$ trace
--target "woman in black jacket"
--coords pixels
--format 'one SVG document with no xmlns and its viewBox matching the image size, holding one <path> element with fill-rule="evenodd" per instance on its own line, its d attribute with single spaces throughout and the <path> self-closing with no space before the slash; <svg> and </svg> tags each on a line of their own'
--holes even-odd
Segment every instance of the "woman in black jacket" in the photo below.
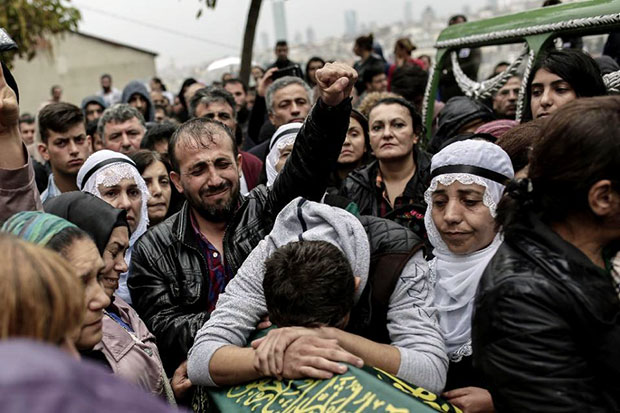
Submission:
<svg viewBox="0 0 620 413">
<path fill-rule="evenodd" d="M 504 242 L 485 270 L 476 296 L 473 330 L 474 365 L 480 369 L 489 385 L 497 411 L 542 411 L 546 412 L 589 411 L 618 411 L 620 407 L 620 302 L 612 282 L 606 249 L 620 239 L 620 96 L 582 99 L 569 103 L 553 114 L 542 130 L 542 138 L 534 147 L 530 158 L 529 179 L 510 186 L 508 196 L 501 202 L 497 219 L 504 233 Z"/>
<path fill-rule="evenodd" d="M 337 195 L 343 182 L 351 172 L 358 168 L 360 168 L 369 163 L 371 159 L 371 153 L 368 128 L 368 120 L 362 113 L 357 110 L 353 109 L 350 118 L 346 138 L 341 149 L 337 164 L 336 170 L 331 174 L 330 181 L 328 188 L 328 193 Z"/>
<path fill-rule="evenodd" d="M 370 110 L 368 123 L 370 146 L 377 160 L 364 167 L 351 172 L 342 184 L 340 195 L 356 203 L 361 215 L 370 215 L 390 219 L 410 228 L 419 235 L 424 236 L 423 215 L 426 209 L 424 193 L 430 182 L 430 156 L 418 147 L 418 142 L 423 130 L 421 117 L 410 103 L 400 97 L 390 97 L 381 100 Z"/>
</svg>

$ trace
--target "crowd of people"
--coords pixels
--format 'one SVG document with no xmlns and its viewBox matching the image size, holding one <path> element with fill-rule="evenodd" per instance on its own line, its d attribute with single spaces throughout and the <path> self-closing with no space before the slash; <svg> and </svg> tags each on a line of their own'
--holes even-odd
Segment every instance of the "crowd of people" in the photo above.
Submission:
<svg viewBox="0 0 620 413">
<path fill-rule="evenodd" d="M 313 56 L 303 69 L 289 59 L 286 41 L 275 44 L 276 61 L 268 68 L 253 67 L 254 89 L 231 75 L 209 85 L 188 77 L 176 96 L 156 77 L 147 85 L 133 80 L 121 91 L 113 87 L 111 74 L 100 76 L 101 90 L 78 105 L 63 101 L 61 86 L 51 87 L 52 98 L 33 116 L 19 112 L 19 87 L 4 63 L 0 79 L 0 296 L 0 337 L 41 341 L 70 356 L 49 355 L 80 374 L 78 359 L 91 361 L 141 390 L 116 390 L 120 399 L 155 410 L 191 405 L 198 388 L 226 387 L 262 379 L 329 379 L 354 367 L 371 366 L 435 393 L 464 412 L 523 411 L 620 411 L 620 352 L 620 96 L 609 96 L 602 75 L 601 62 L 620 70 L 615 56 L 595 59 L 580 49 L 550 47 L 538 56 L 524 90 L 525 116 L 520 123 L 514 119 L 522 75 L 513 75 L 488 101 L 475 101 L 458 90 L 449 64 L 441 76 L 431 137 L 428 141 L 420 110 L 431 64 L 429 56 L 411 57 L 416 45 L 406 37 L 394 43 L 394 62 L 387 62 L 371 35 L 358 37 L 352 50 L 360 58 L 353 67 Z M 458 54 L 464 71 L 476 80 L 481 51 L 463 48 Z M 5 351 L 38 357 L 52 350 L 24 342 Z M 105 389 L 123 389 L 95 373 L 89 373 Z M 28 368 L 59 369 L 43 361 Z M 466 22 L 465 16 L 454 16 L 449 24 Z"/>
</svg>

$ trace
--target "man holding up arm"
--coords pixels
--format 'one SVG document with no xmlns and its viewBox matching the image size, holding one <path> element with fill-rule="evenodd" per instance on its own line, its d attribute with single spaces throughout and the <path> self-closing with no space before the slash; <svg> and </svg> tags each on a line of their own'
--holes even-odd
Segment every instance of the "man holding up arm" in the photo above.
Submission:
<svg viewBox="0 0 620 413">
<path fill-rule="evenodd" d="M 7 67 L 2 62 L 2 70 L 0 70 L 0 148 L 0 195 L 0 222 L 2 222 L 17 212 L 27 210 L 41 210 L 42 208 L 38 191 L 36 187 L 34 171 L 29 155 L 20 135 L 19 124 L 19 108 L 16 92 L 17 86 Z"/>
<path fill-rule="evenodd" d="M 207 119 L 193 119 L 180 126 L 171 139 L 168 151 L 173 168 L 171 179 L 187 201 L 181 211 L 148 231 L 134 246 L 128 283 L 135 308 L 157 339 L 164 365 L 170 374 L 185 359 L 197 332 L 208 319 L 220 294 L 252 250 L 271 230 L 276 217 L 283 207 L 297 196 L 319 201 L 325 192 L 330 174 L 335 167 L 347 130 L 351 106 L 349 96 L 358 74 L 348 66 L 337 63 L 328 65 L 319 71 L 321 97 L 307 118 L 298 136 L 292 153 L 273 187 L 257 186 L 246 196 L 239 195 L 239 179 L 242 163 L 233 135 L 223 124 Z"/>
</svg>

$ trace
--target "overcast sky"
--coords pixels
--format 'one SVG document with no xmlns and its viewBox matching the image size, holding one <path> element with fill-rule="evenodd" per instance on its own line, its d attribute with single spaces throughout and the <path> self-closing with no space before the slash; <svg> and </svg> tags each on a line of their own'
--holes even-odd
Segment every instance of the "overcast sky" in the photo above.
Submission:
<svg viewBox="0 0 620 413">
<path fill-rule="evenodd" d="M 80 31 L 153 51 L 159 54 L 157 65 L 161 68 L 174 62 L 177 66 L 206 62 L 221 57 L 240 54 L 246 18 L 250 0 L 218 0 L 216 10 L 205 9 L 201 17 L 195 19 L 201 3 L 197 0 L 73 0 L 72 4 L 82 12 Z M 348 9 L 357 10 L 358 24 L 374 22 L 380 26 L 402 20 L 406 0 L 287 0 L 285 3 L 289 40 L 293 40 L 297 30 L 305 36 L 307 27 L 313 27 L 317 40 L 331 36 L 341 36 L 344 32 L 344 12 Z M 414 19 L 430 4 L 439 16 L 446 16 L 463 11 L 464 4 L 475 10 L 487 4 L 487 0 L 411 0 Z M 255 41 L 255 50 L 263 47 L 262 33 L 267 33 L 270 43 L 275 41 L 271 0 L 263 0 Z"/>
</svg>

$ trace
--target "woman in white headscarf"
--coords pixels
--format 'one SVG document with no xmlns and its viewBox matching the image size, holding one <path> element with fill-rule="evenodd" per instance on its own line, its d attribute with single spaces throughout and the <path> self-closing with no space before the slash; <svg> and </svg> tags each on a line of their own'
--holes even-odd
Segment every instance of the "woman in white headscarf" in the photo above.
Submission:
<svg viewBox="0 0 620 413">
<path fill-rule="evenodd" d="M 272 187 L 279 173 L 282 169 L 293 149 L 294 143 L 297 135 L 303 123 L 290 123 L 281 126 L 278 128 L 271 139 L 269 146 L 269 151 L 267 156 L 265 165 L 267 178 L 267 186 Z"/>
<path fill-rule="evenodd" d="M 431 159 L 431 183 L 425 194 L 425 200 L 428 206 L 425 216 L 425 224 L 429 239 L 434 248 L 433 253 L 434 257 L 430 263 L 431 276 L 435 284 L 435 300 L 450 362 L 445 396 L 455 405 L 467 411 L 492 411 L 493 407 L 490 393 L 483 388 L 484 384 L 476 375 L 472 365 L 471 326 L 472 313 L 477 286 L 484 270 L 502 241 L 495 224 L 496 209 L 505 188 L 505 184 L 515 176 L 509 156 L 499 146 L 485 141 L 465 140 L 448 145 Z"/>
<path fill-rule="evenodd" d="M 129 266 L 134 243 L 146 230 L 148 226 L 148 210 L 147 203 L 150 195 L 145 182 L 139 173 L 134 162 L 128 157 L 120 153 L 108 150 L 101 150 L 91 155 L 79 170 L 77 178 L 77 186 L 82 191 L 90 193 L 107 202 L 116 208 L 126 210 L 130 233 L 129 248 L 125 256 L 125 260 Z M 119 283 L 119 287 L 116 294 L 131 305 L 131 299 L 127 285 L 127 273 L 121 273 Z"/>
</svg>

